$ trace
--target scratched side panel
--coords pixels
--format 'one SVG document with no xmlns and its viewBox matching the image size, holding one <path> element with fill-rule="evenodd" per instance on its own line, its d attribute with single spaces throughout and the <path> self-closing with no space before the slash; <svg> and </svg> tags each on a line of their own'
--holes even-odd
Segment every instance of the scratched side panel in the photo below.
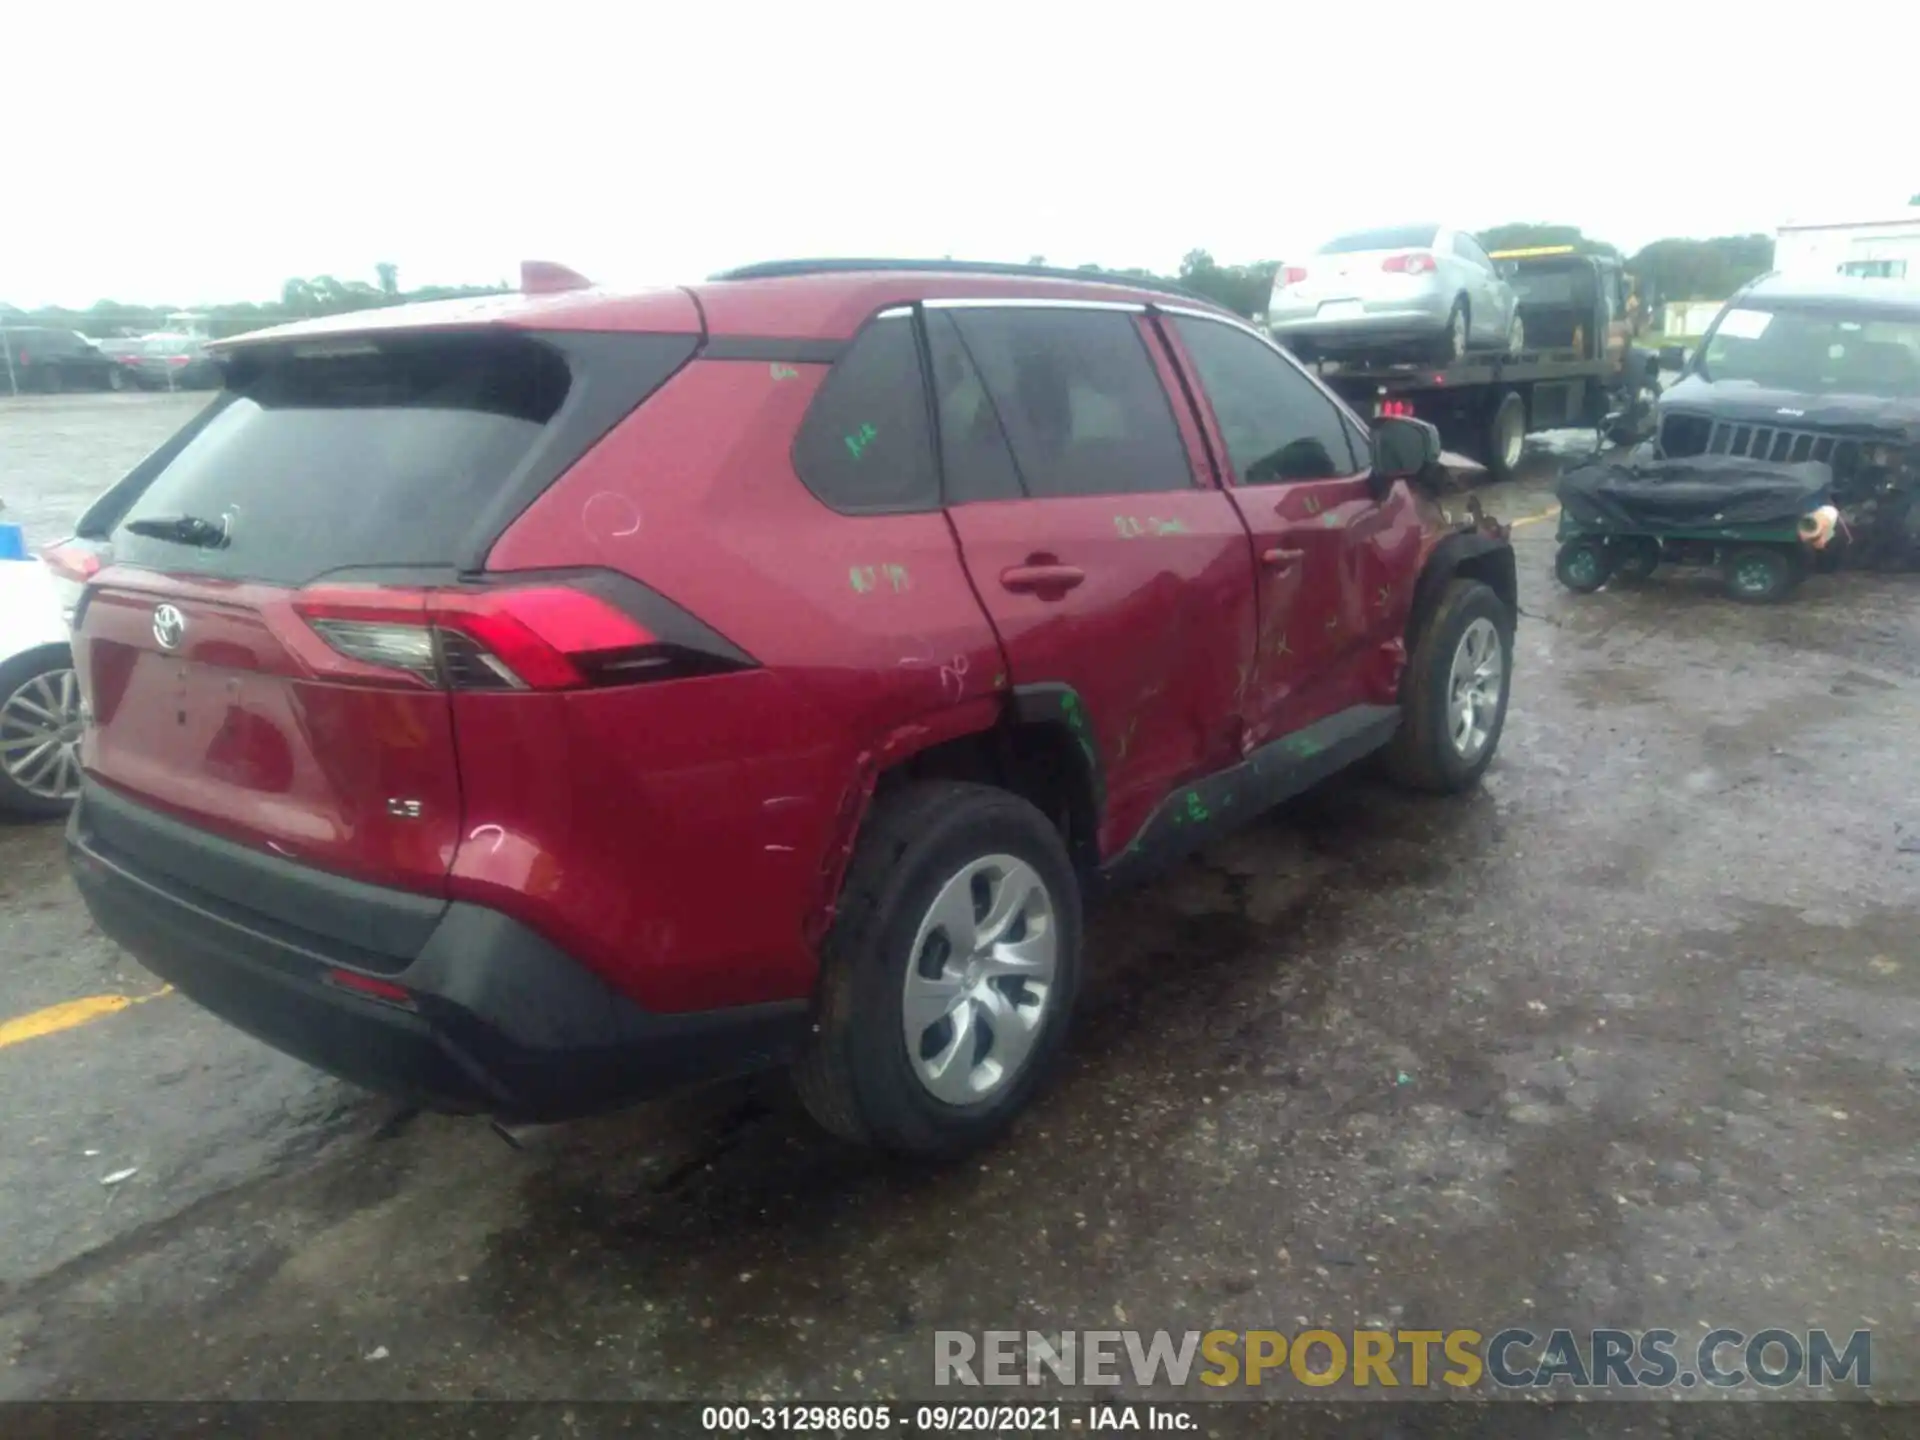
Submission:
<svg viewBox="0 0 1920 1440">
<path fill-rule="evenodd" d="M 685 369 L 528 510 L 488 557 L 491 572 L 602 564 L 636 577 L 722 634 L 761 663 L 759 671 L 570 696 L 539 720 L 522 702 L 498 723 L 464 695 L 456 710 L 469 827 L 451 880 L 456 891 L 511 907 L 649 1005 L 675 1010 L 806 995 L 816 970 L 811 937 L 836 864 L 835 832 L 881 758 L 951 734 L 956 712 L 968 729 L 990 724 L 1008 680 L 998 645 L 965 576 L 944 514 L 845 516 L 828 509 L 798 481 L 789 454 L 792 437 L 827 371 L 826 365 L 700 360 Z"/>
</svg>

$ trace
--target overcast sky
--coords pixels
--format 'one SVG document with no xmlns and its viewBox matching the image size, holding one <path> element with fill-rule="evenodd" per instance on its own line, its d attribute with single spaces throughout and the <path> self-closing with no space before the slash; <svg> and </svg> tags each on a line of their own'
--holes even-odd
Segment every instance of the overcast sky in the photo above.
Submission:
<svg viewBox="0 0 1920 1440">
<path fill-rule="evenodd" d="M 1772 230 L 1783 219 L 1897 212 L 1920 187 L 1912 77 L 1920 11 L 1910 0 L 1759 8 L 1637 3 L 1330 3 L 1123 5 L 791 3 L 783 6 L 440 3 L 22 4 L 9 8 L 0 99 L 10 132 L 0 165 L 0 298 L 19 305 L 271 299 L 292 274 L 371 279 L 377 261 L 397 262 L 403 285 L 500 280 L 540 256 L 614 283 L 673 282 L 753 259 L 840 253 L 1174 266 L 1194 246 L 1228 262 L 1286 258 L 1341 228 L 1431 218 L 1471 228 L 1520 219 L 1573 223 L 1629 249 L 1661 236 Z"/>
</svg>

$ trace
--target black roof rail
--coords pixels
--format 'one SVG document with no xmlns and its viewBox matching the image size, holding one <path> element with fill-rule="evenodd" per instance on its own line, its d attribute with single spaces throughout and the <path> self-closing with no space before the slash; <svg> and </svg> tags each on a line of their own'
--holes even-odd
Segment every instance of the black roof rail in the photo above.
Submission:
<svg viewBox="0 0 1920 1440">
<path fill-rule="evenodd" d="M 1118 286 L 1159 292 L 1219 308 L 1216 302 L 1171 280 L 1112 272 L 995 262 L 879 258 L 830 258 L 826 259 L 766 261 L 732 268 L 708 276 L 709 281 L 719 282 L 861 272 L 992 275 L 1062 280 Z"/>
</svg>

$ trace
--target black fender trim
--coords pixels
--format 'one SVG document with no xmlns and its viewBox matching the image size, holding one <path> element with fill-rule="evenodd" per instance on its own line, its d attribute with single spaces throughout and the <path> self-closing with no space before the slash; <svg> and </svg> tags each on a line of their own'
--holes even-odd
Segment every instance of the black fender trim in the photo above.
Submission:
<svg viewBox="0 0 1920 1440">
<path fill-rule="evenodd" d="M 1018 725 L 1054 725 L 1064 731 L 1073 742 L 1084 763 L 1096 824 L 1105 813 L 1106 787 L 1094 721 L 1074 686 L 1062 682 L 1039 682 L 1012 687 L 1008 715 Z"/>
<path fill-rule="evenodd" d="M 1400 725 L 1401 711 L 1397 706 L 1353 706 L 1256 749 L 1237 765 L 1175 790 L 1161 802 L 1126 849 L 1101 869 L 1100 880 L 1107 887 L 1135 883 L 1167 867 L 1216 838 L 1240 827 L 1254 816 L 1301 793 L 1388 743 Z"/>
<path fill-rule="evenodd" d="M 1495 571 L 1492 587 L 1518 619 L 1517 566 L 1510 540 L 1476 529 L 1462 529 L 1446 537 L 1432 552 L 1417 582 L 1409 614 L 1407 632 L 1409 646 L 1437 606 L 1447 584 L 1466 563 L 1477 562 L 1475 569 L 1490 566 Z"/>
</svg>

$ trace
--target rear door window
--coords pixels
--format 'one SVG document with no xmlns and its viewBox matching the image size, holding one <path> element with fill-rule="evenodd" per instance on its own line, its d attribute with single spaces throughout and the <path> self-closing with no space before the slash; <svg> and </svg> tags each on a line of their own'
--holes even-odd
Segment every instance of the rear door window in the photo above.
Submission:
<svg viewBox="0 0 1920 1440">
<path fill-rule="evenodd" d="M 965 308 L 947 312 L 983 383 L 1027 495 L 1037 498 L 1159 492 L 1192 488 L 1193 477 L 1166 393 L 1152 364 L 1133 313 L 1041 307 Z"/>
<path fill-rule="evenodd" d="M 946 504 L 1019 498 L 1025 492 L 999 416 L 950 312 L 936 309 L 925 315 L 936 397 Z"/>
<path fill-rule="evenodd" d="M 1225 441 L 1237 480 L 1244 485 L 1326 479 L 1357 473 L 1365 468 L 1353 426 L 1301 371 L 1257 338 L 1225 323 L 1183 316 L 1170 317 L 1192 359 Z"/>
<path fill-rule="evenodd" d="M 558 351 L 518 336 L 411 337 L 340 344 L 323 353 L 242 352 L 234 363 L 224 404 L 149 482 L 120 518 L 112 540 L 117 560 L 149 567 L 298 586 L 343 569 L 444 566 L 455 562 L 477 518 L 507 487 L 568 395 L 571 375 Z M 188 545 L 128 528 L 189 516 L 227 527 L 228 542 L 220 546 Z"/>
<path fill-rule="evenodd" d="M 919 354 L 910 316 L 904 313 L 881 316 L 868 324 L 836 363 L 811 404 L 795 440 L 793 459 L 799 477 L 822 502 L 843 513 L 900 513 L 938 509 L 939 500 Z"/>
<path fill-rule="evenodd" d="M 1490 258 L 1473 238 L 1463 233 L 1456 232 L 1454 239 L 1454 249 L 1456 254 L 1478 268 L 1491 271 L 1493 267 Z"/>
</svg>

